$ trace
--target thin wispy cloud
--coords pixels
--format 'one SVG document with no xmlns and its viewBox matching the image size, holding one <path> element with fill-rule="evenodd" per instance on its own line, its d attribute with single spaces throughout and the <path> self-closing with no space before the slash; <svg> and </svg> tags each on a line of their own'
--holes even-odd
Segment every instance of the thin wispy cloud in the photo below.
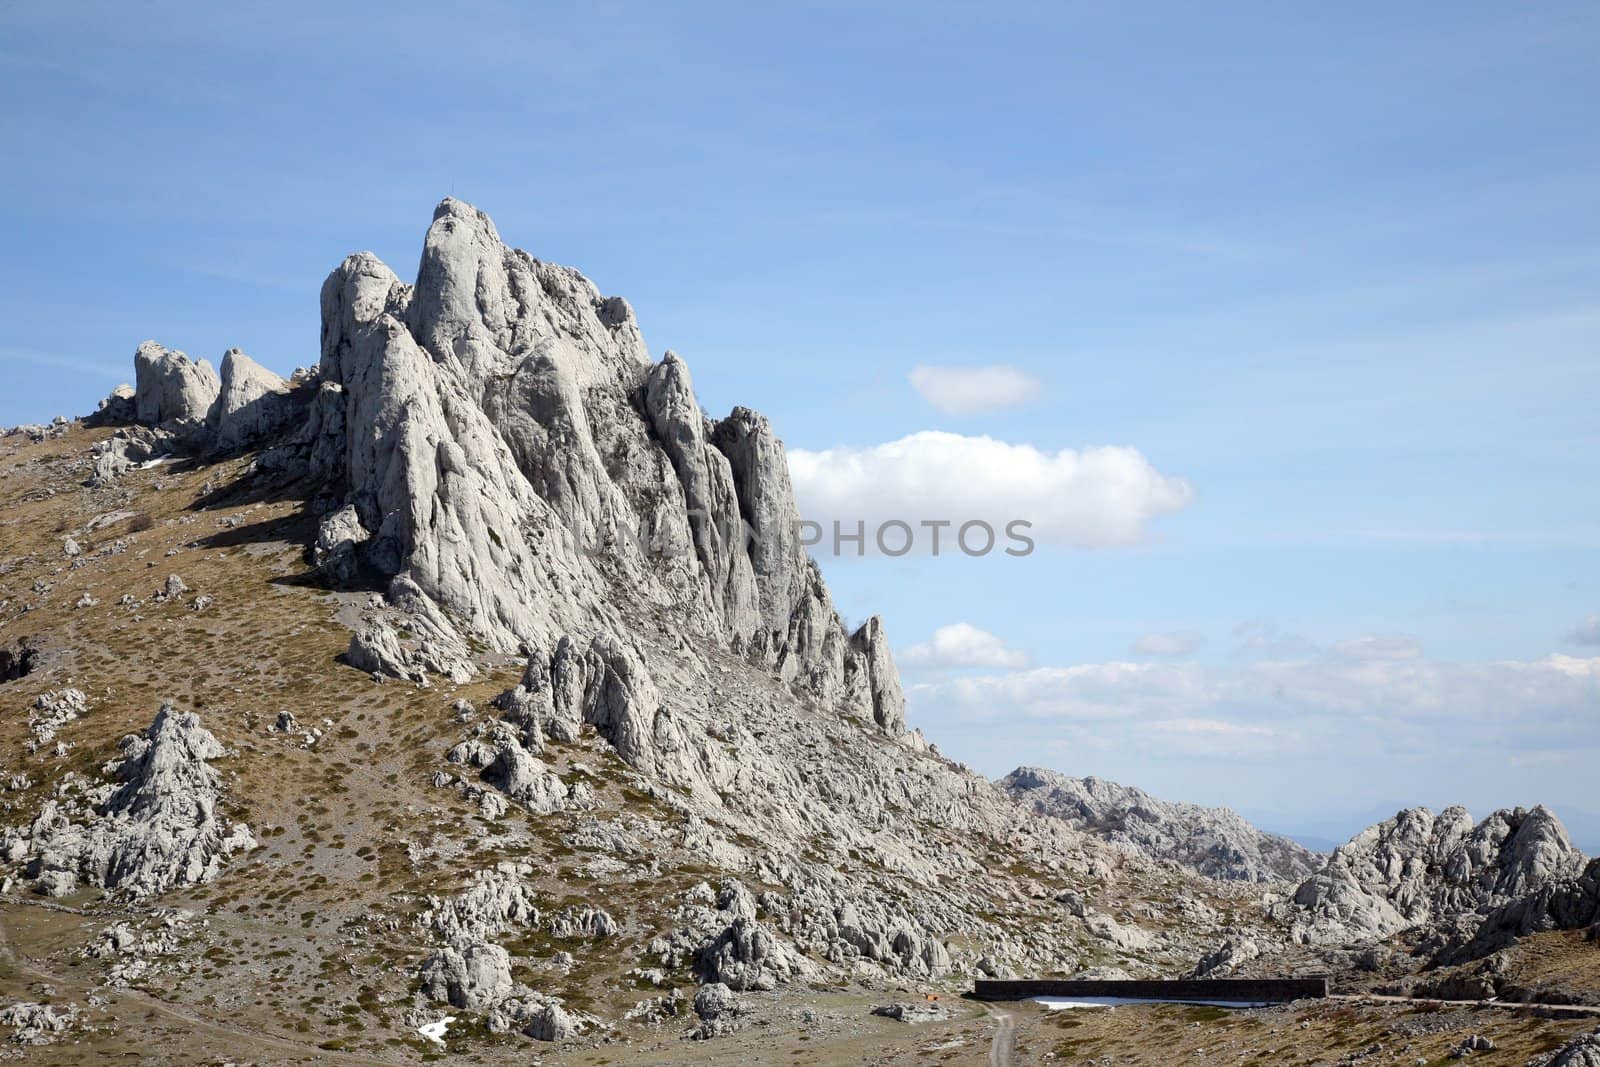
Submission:
<svg viewBox="0 0 1600 1067">
<path fill-rule="evenodd" d="M 15 362 L 105 377 L 127 378 L 129 367 L 108 361 L 103 362 L 73 356 L 0 346 L 0 361 Z"/>
<path fill-rule="evenodd" d="M 1181 656 L 1193 653 L 1205 644 L 1205 636 L 1195 631 L 1173 631 L 1147 634 L 1139 639 L 1132 647 L 1133 654 L 1139 656 Z"/>
<path fill-rule="evenodd" d="M 1283 659 L 1300 657 L 1317 652 L 1317 646 L 1304 635 L 1286 628 L 1275 622 L 1254 620 L 1237 624 L 1233 630 L 1234 643 L 1233 654 L 1237 656 Z"/>
<path fill-rule="evenodd" d="M 1570 643 L 1585 645 L 1600 645 L 1600 613 L 1591 613 L 1580 623 L 1567 633 L 1567 639 Z"/>
<path fill-rule="evenodd" d="M 1231 664 L 1099 662 L 960 677 L 914 685 L 908 691 L 915 717 L 926 726 L 980 720 L 1001 728 L 1051 722 L 1071 731 L 1092 723 L 1096 731 L 1136 747 L 1153 731 L 1173 738 L 1228 739 L 1313 753 L 1306 742 L 1343 744 L 1395 753 L 1437 754 L 1438 749 L 1539 751 L 1600 744 L 1600 659 L 1551 654 L 1534 660 L 1455 661 L 1426 658 L 1404 640 L 1362 636 L 1335 644 L 1326 652 L 1290 659 Z"/>
<path fill-rule="evenodd" d="M 942 413 L 957 416 L 991 414 L 1020 407 L 1037 399 L 1043 391 L 1043 383 L 1036 377 L 1009 363 L 970 367 L 919 365 L 913 368 L 908 377 L 913 387 L 926 402 Z"/>
</svg>

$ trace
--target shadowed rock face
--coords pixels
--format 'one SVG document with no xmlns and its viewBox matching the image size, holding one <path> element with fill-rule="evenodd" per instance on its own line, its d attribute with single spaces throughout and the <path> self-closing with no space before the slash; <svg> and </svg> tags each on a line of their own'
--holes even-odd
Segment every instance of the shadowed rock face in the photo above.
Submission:
<svg viewBox="0 0 1600 1067">
<path fill-rule="evenodd" d="M 1316 870 L 1322 857 L 1287 838 L 1261 831 L 1228 809 L 1162 801 L 1138 789 L 1092 777 L 1077 779 L 1044 768 L 1020 767 L 999 781 L 1001 787 L 1018 801 L 1040 813 L 1053 816 L 1126 849 L 1186 866 L 1210 877 L 1228 881 L 1267 882 L 1299 879 Z"/>
<path fill-rule="evenodd" d="M 39 652 L 24 640 L 14 648 L 0 648 L 0 682 L 12 681 L 27 676 L 36 668 Z"/>
<path fill-rule="evenodd" d="M 285 426 L 293 414 L 289 383 L 276 374 L 258 364 L 238 349 L 231 349 L 222 358 L 218 395 L 207 413 L 207 425 L 215 437 L 215 446 L 226 451 L 232 451 L 269 438 Z"/>
<path fill-rule="evenodd" d="M 1456 923 L 1464 918 L 1506 910 L 1530 898 L 1548 897 L 1550 889 L 1577 880 L 1586 862 L 1555 815 L 1541 806 L 1497 811 L 1475 826 L 1466 809 L 1456 805 L 1436 815 L 1424 807 L 1405 810 L 1363 832 L 1335 851 L 1326 866 L 1298 887 L 1293 902 L 1301 911 L 1294 918 L 1296 937 L 1306 943 L 1327 944 L 1378 940 L 1406 929 Z"/>
</svg>

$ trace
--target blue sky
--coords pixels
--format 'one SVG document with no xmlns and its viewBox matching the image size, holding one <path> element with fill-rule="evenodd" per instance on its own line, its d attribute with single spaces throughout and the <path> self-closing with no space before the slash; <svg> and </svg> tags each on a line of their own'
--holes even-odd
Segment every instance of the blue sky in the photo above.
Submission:
<svg viewBox="0 0 1600 1067">
<path fill-rule="evenodd" d="M 11 235 L 0 253 L 0 424 L 81 412 L 130 372 L 133 347 L 146 336 L 213 360 L 235 344 L 279 371 L 316 360 L 319 281 L 345 253 L 367 247 L 409 275 L 434 202 L 451 192 L 491 212 L 505 238 L 631 299 L 653 350 L 683 354 L 713 414 L 740 402 L 768 413 L 792 450 L 824 456 L 801 495 L 828 495 L 831 462 L 864 462 L 888 483 L 917 473 L 880 449 L 922 431 L 945 431 L 969 464 L 989 462 L 973 440 L 994 438 L 1025 508 L 1080 487 L 1028 474 L 1030 456 L 1122 445 L 1189 494 L 1181 505 L 1129 511 L 1136 538 L 1058 538 L 1027 558 L 823 560 L 838 603 L 853 620 L 881 611 L 906 662 L 914 719 L 951 754 L 992 775 L 1025 761 L 1130 781 L 1171 797 L 1232 805 L 1273 827 L 1335 835 L 1402 803 L 1554 803 L 1600 849 L 1586 775 L 1600 741 L 1600 503 L 1600 141 L 1593 134 L 1600 13 L 1592 4 L 1357 4 L 1304 12 L 1269 4 L 919 4 L 469 5 L 447 14 L 417 6 L 66 5 L 0 5 L 0 127 Z M 942 411 L 911 383 L 915 369 L 1012 368 L 1025 393 L 984 413 Z"/>
</svg>

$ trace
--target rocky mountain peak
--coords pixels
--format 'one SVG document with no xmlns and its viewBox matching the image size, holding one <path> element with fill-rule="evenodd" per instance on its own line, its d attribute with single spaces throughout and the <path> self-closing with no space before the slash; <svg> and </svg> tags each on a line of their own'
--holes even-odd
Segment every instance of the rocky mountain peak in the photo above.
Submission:
<svg viewBox="0 0 1600 1067">
<path fill-rule="evenodd" d="M 265 959 L 277 987 L 361 1007 L 362 1054 L 445 1038 L 472 1058 L 527 1059 L 510 1035 L 639 1050 L 658 1037 L 728 1038 L 762 1012 L 816 1029 L 798 997 L 893 985 L 955 992 L 967 976 L 1283 974 L 1315 967 L 1414 914 L 1476 917 L 1492 939 L 1592 922 L 1600 913 L 1600 867 L 1585 870 L 1550 812 L 1508 810 L 1475 826 L 1463 810 L 1405 812 L 1346 846 L 1288 905 L 1268 882 L 1306 878 L 1322 859 L 1223 810 L 1166 802 L 1113 782 L 1021 767 L 996 787 L 906 730 L 904 698 L 881 619 L 847 630 L 803 544 L 782 441 L 768 419 L 744 406 L 717 420 L 699 408 L 688 362 L 673 351 L 652 362 L 629 306 L 576 273 L 505 245 L 488 215 L 447 199 L 430 225 L 414 283 L 365 252 L 346 257 L 322 284 L 320 358 L 286 380 L 233 348 L 212 368 L 150 341 L 138 348 L 135 386 L 118 388 L 91 419 L 8 435 L 0 484 L 14 540 L 0 564 L 0 610 L 52 639 L 0 662 L 0 684 L 30 688 L 31 711 L 11 715 L 0 883 L 66 898 L 48 921 L 79 924 L 78 944 L 50 929 L 46 952 L 118 983 L 159 984 L 199 1012 L 254 1002 L 300 1041 L 303 1006 L 257 998 Z M 179 696 L 149 723 L 150 696 L 169 687 Z"/>
<path fill-rule="evenodd" d="M 1545 807 L 1500 809 L 1475 825 L 1465 807 L 1451 806 L 1436 815 L 1427 808 L 1409 808 L 1364 831 L 1334 851 L 1325 867 L 1300 885 L 1292 898 L 1301 911 L 1296 917 L 1296 936 L 1310 943 L 1340 943 L 1380 939 L 1409 928 L 1424 927 L 1451 917 L 1489 911 L 1544 888 L 1576 878 L 1585 867 L 1585 856 L 1572 845 L 1560 820 Z"/>
<path fill-rule="evenodd" d="M 808 695 L 897 736 L 904 728 L 904 703 L 881 624 L 874 620 L 848 634 L 797 534 L 799 518 L 781 442 L 765 417 L 740 406 L 719 422 L 699 410 L 686 362 L 674 352 L 653 364 L 629 306 L 569 268 L 547 263 L 503 243 L 489 215 L 449 197 L 433 212 L 414 284 L 407 285 L 370 252 L 348 256 L 323 282 L 320 366 L 291 385 L 234 350 L 225 357 L 223 377 L 153 343 L 140 347 L 135 418 L 147 426 L 194 425 L 188 446 L 215 453 L 268 445 L 268 465 L 319 481 L 327 509 L 317 548 L 329 578 L 347 582 L 360 573 L 392 584 L 390 599 L 430 618 L 436 649 L 461 649 L 469 636 L 502 651 L 553 647 L 564 638 L 630 643 L 623 605 L 672 616 L 683 633 L 759 662 Z"/>
</svg>

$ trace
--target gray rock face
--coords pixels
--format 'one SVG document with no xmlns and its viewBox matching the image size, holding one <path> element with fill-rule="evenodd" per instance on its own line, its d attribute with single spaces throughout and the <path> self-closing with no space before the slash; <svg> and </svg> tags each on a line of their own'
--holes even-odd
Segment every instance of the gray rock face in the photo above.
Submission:
<svg viewBox="0 0 1600 1067">
<path fill-rule="evenodd" d="M 359 571 L 358 549 L 369 537 L 368 531 L 363 527 L 354 508 L 347 505 L 324 517 L 319 525 L 317 539 L 313 549 L 313 563 L 335 584 L 346 585 L 354 581 Z"/>
<path fill-rule="evenodd" d="M 84 420 L 88 425 L 125 425 L 137 421 L 137 393 L 133 386 L 123 383 L 115 387 L 109 395 L 100 401 L 96 412 Z"/>
<path fill-rule="evenodd" d="M 431 602 L 414 600 L 402 576 L 391 587 L 389 599 L 397 606 L 412 635 L 403 642 L 388 612 L 370 612 L 363 615 L 353 634 L 344 657 L 346 663 L 380 680 L 391 677 L 414 682 L 422 686 L 430 685 L 430 675 L 440 675 L 458 684 L 470 680 L 475 673 L 465 642 Z"/>
<path fill-rule="evenodd" d="M 1590 861 L 1576 877 L 1566 878 L 1557 877 L 1514 899 L 1489 909 L 1474 929 L 1469 929 L 1470 936 L 1457 936 L 1435 955 L 1439 962 L 1448 964 L 1480 958 L 1512 944 L 1518 939 L 1532 934 L 1554 930 L 1595 929 L 1600 922 L 1600 857 Z"/>
<path fill-rule="evenodd" d="M 756 919 L 740 916 L 700 954 L 699 966 L 705 982 L 720 983 L 735 991 L 770 990 L 799 975 L 801 963 L 783 942 L 776 938 Z"/>
<path fill-rule="evenodd" d="M 540 922 L 540 913 L 528 888 L 513 870 L 477 871 L 474 882 L 462 892 L 450 898 L 429 897 L 430 908 L 423 918 L 446 942 L 464 944 L 486 941 L 513 927 L 534 927 Z"/>
<path fill-rule="evenodd" d="M 540 1005 L 533 1012 L 523 1032 L 533 1039 L 546 1042 L 561 1042 L 576 1036 L 581 1032 L 582 1020 L 557 1003 L 547 1002 Z"/>
<path fill-rule="evenodd" d="M 491 940 L 512 927 L 531 928 L 540 922 L 540 913 L 524 880 L 534 870 L 529 865 L 503 862 L 493 870 L 478 871 L 469 887 L 449 898 L 431 897 L 420 922 L 445 942 L 426 956 L 419 970 L 420 992 L 433 999 L 446 1001 L 455 1007 L 484 1012 L 488 1029 L 495 1034 L 517 1029 L 537 1040 L 555 1042 L 574 1037 L 595 1021 L 591 1016 L 566 1009 L 558 999 L 539 994 L 513 979 L 510 954 Z M 551 920 L 552 931 L 563 923 L 572 923 L 570 936 L 581 936 L 599 927 L 616 930 L 608 914 L 593 910 L 568 909 Z"/>
<path fill-rule="evenodd" d="M 739 1028 L 739 1017 L 744 1009 L 734 991 L 721 982 L 711 982 L 701 986 L 696 992 L 692 1005 L 700 1023 L 690 1035 L 695 1040 L 707 1040 L 733 1032 Z"/>
<path fill-rule="evenodd" d="M 33 1046 L 50 1044 L 78 1024 L 78 1010 L 72 1006 L 45 1005 L 34 1002 L 15 1002 L 0 1009 L 0 1025 L 11 1028 L 10 1040 L 15 1044 Z"/>
<path fill-rule="evenodd" d="M 696 1014 L 703 1019 L 717 1019 L 736 1010 L 737 998 L 733 990 L 723 983 L 715 982 L 702 985 L 696 992 L 693 1003 Z"/>
<path fill-rule="evenodd" d="M 501 947 L 482 941 L 461 946 L 447 945 L 433 952 L 425 961 L 421 970 L 421 985 L 423 993 L 437 1000 L 446 1000 L 454 1007 L 472 1010 L 481 1010 L 495 1006 L 509 997 L 516 987 L 511 975 L 509 954 Z"/>
<path fill-rule="evenodd" d="M 1073 778 L 1044 768 L 1019 767 L 997 783 L 1016 800 L 1037 812 L 1055 817 L 1121 847 L 1156 859 L 1178 863 L 1213 878 L 1230 881 L 1265 882 L 1300 879 L 1317 870 L 1322 857 L 1291 840 L 1259 830 L 1231 810 L 1159 800 L 1138 789 L 1095 778 Z"/>
<path fill-rule="evenodd" d="M 850 649 L 855 655 L 846 661 L 846 687 L 856 695 L 857 702 L 863 709 L 870 708 L 871 718 L 883 731 L 897 737 L 905 730 L 905 702 L 880 616 L 872 616 L 851 636 Z"/>
<path fill-rule="evenodd" d="M 1259 946 L 1253 941 L 1245 938 L 1237 939 L 1230 938 L 1226 940 L 1214 951 L 1201 958 L 1193 969 L 1184 975 L 1185 979 L 1223 978 L 1233 973 L 1239 967 L 1261 955 Z"/>
<path fill-rule="evenodd" d="M 400 644 L 398 634 L 381 617 L 366 616 L 353 634 L 345 656 L 346 661 L 350 666 L 369 674 L 412 680 L 418 678 L 411 665 L 409 656 Z"/>
<path fill-rule="evenodd" d="M 734 483 L 730 459 L 710 442 L 716 427 L 699 409 L 687 364 L 671 351 L 650 372 L 645 391 L 645 405 L 652 427 L 670 459 L 682 489 L 696 551 L 729 639 L 753 633 L 760 624 L 758 609 L 759 596 L 751 556 L 745 548 L 754 531 L 747 526 Z"/>
<path fill-rule="evenodd" d="M 148 426 L 167 426 L 180 423 L 199 424 L 206 419 L 220 391 L 220 381 L 207 361 L 191 362 L 184 352 L 166 349 L 152 340 L 138 345 L 135 355 L 136 382 L 134 403 L 136 420 Z"/>
<path fill-rule="evenodd" d="M 533 814 L 543 814 L 562 809 L 570 793 L 565 782 L 542 762 L 526 750 L 515 737 L 501 735 L 494 745 L 492 759 L 483 771 L 483 779 L 512 799 L 520 802 Z"/>
<path fill-rule="evenodd" d="M 123 758 L 115 767 L 121 787 L 106 787 L 90 795 L 91 807 L 55 799 L 45 802 L 24 841 L 7 843 L 7 854 L 17 851 L 34 857 L 30 871 L 50 896 L 71 892 L 80 877 L 94 885 L 144 898 L 174 887 L 204 883 L 215 877 L 223 860 L 232 853 L 256 846 L 247 827 L 230 823 L 218 812 L 222 779 L 208 763 L 226 752 L 193 712 L 180 713 L 166 703 L 144 735 L 131 735 L 122 742 Z"/>
<path fill-rule="evenodd" d="M 588 905 L 569 907 L 550 918 L 550 936 L 561 939 L 577 939 L 596 940 L 615 936 L 620 928 L 609 912 Z"/>
<path fill-rule="evenodd" d="M 32 738 L 25 744 L 28 752 L 36 752 L 56 741 L 59 731 L 69 723 L 84 714 L 87 709 L 87 696 L 81 691 L 72 687 L 38 695 L 29 714 L 29 722 Z"/>
<path fill-rule="evenodd" d="M 284 428 L 293 414 L 289 385 L 284 379 L 258 364 L 238 349 L 231 349 L 223 356 L 218 392 L 207 413 L 207 424 L 214 436 L 213 443 L 219 450 L 233 450 L 266 440 Z"/>
<path fill-rule="evenodd" d="M 674 354 L 654 368 L 626 302 L 604 297 L 582 276 L 504 246 L 487 215 L 448 199 L 436 211 L 414 288 L 366 253 L 348 258 L 324 283 L 321 388 L 310 417 L 318 425 L 310 466 L 342 485 L 352 514 L 341 513 L 323 550 L 337 573 L 348 573 L 351 553 L 378 574 L 403 575 L 423 595 L 501 651 L 524 645 L 554 650 L 564 637 L 601 658 L 623 685 L 591 703 L 603 733 L 611 723 L 639 753 L 650 726 L 610 699 L 648 689 L 649 664 L 621 665 L 602 638 L 626 630 L 612 592 L 621 585 L 633 602 L 685 610 L 692 632 L 755 658 L 825 702 L 858 713 L 893 735 L 903 730 L 903 703 L 879 623 L 849 639 L 798 536 L 798 519 L 781 444 L 763 418 L 743 408 L 715 424 L 697 407 L 686 365 Z"/>
<path fill-rule="evenodd" d="M 92 446 L 93 473 L 86 483 L 93 488 L 111 484 L 117 478 L 134 467 L 149 461 L 165 450 L 166 444 L 161 435 L 147 427 L 137 425 L 120 427 L 113 436 Z"/>
<path fill-rule="evenodd" d="M 1560 821 L 1546 808 L 1499 810 L 1475 826 L 1465 808 L 1450 807 L 1436 816 L 1426 808 L 1409 809 L 1367 830 L 1336 850 L 1324 868 L 1300 885 L 1293 896 L 1299 911 L 1293 918 L 1295 937 L 1308 944 L 1335 944 L 1379 940 L 1406 929 L 1501 908 L 1577 878 L 1584 866 L 1584 856 L 1572 846 Z"/>
</svg>

